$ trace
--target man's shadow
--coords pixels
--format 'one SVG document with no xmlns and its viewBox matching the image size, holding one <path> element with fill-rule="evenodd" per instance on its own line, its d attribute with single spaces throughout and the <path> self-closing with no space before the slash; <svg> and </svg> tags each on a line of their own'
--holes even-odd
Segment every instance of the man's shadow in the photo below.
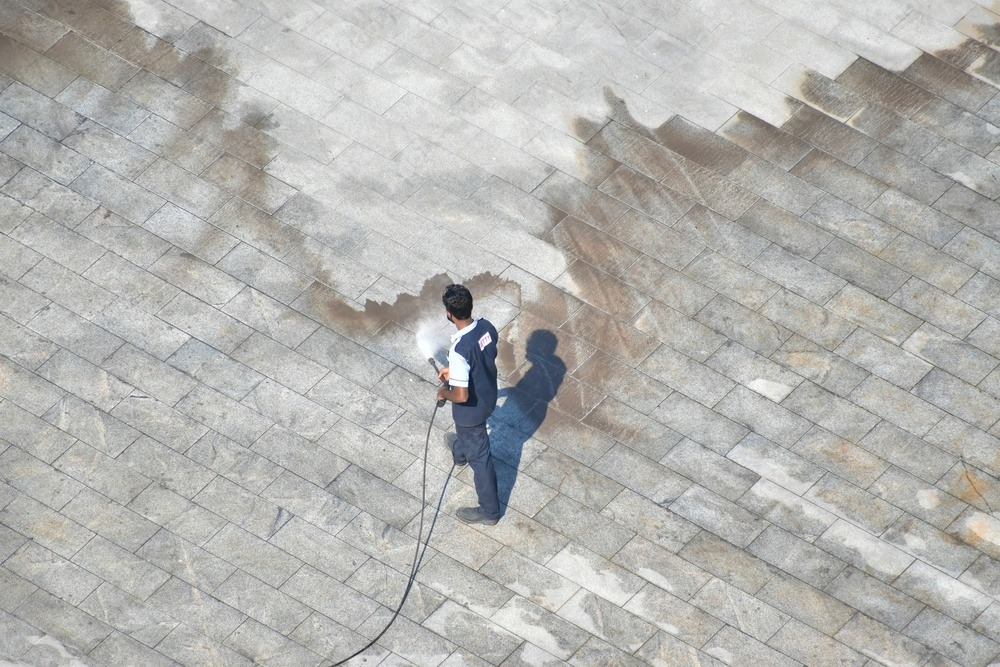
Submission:
<svg viewBox="0 0 1000 667">
<path fill-rule="evenodd" d="M 527 370 L 517 369 L 515 386 L 499 390 L 499 396 L 507 400 L 497 408 L 490 420 L 490 436 L 492 453 L 498 480 L 498 491 L 501 513 L 505 514 L 516 479 L 525 442 L 530 439 L 544 421 L 550 403 L 555 397 L 563 381 L 567 368 L 562 359 L 555 353 L 558 341 L 554 333 L 548 330 L 539 329 L 531 332 L 526 345 L 526 358 L 530 365 Z"/>
</svg>

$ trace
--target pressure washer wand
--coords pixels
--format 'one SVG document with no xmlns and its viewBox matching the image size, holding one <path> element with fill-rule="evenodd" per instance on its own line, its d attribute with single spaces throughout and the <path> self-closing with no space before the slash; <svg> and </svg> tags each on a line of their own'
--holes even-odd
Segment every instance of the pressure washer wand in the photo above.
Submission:
<svg viewBox="0 0 1000 667">
<path fill-rule="evenodd" d="M 438 365 L 433 357 L 429 357 L 428 361 L 434 370 L 436 375 L 440 375 L 440 371 Z M 440 408 L 444 406 L 446 401 L 442 399 L 437 402 L 437 407 Z M 450 385 L 446 382 L 444 382 L 445 389 L 450 389 Z"/>
</svg>

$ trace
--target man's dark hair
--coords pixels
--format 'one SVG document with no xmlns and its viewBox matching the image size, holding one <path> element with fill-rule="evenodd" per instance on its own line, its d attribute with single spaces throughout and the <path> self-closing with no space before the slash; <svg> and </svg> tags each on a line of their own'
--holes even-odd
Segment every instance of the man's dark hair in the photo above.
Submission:
<svg viewBox="0 0 1000 667">
<path fill-rule="evenodd" d="M 464 286 L 460 284 L 451 284 L 446 287 L 442 297 L 443 304 L 448 312 L 455 318 L 459 320 L 470 319 L 473 307 L 473 298 L 471 292 Z"/>
</svg>

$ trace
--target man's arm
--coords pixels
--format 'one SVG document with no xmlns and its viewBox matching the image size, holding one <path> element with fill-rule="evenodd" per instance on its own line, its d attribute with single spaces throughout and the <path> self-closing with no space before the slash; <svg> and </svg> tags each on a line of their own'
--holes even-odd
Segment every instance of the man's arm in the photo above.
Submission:
<svg viewBox="0 0 1000 667">
<path fill-rule="evenodd" d="M 445 386 L 440 386 L 437 395 L 438 400 L 448 400 L 454 403 L 465 403 L 468 399 L 468 387 L 455 387 L 449 388 Z"/>
</svg>

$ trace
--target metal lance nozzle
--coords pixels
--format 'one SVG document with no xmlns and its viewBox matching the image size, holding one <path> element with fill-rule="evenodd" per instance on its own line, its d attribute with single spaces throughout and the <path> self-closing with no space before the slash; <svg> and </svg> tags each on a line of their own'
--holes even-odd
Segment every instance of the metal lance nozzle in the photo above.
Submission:
<svg viewBox="0 0 1000 667">
<path fill-rule="evenodd" d="M 440 371 L 438 366 L 434 358 L 430 357 L 428 361 L 434 370 L 435 371 L 435 375 L 439 375 Z M 446 401 L 442 399 L 437 402 L 437 407 L 440 408 L 445 405 Z M 446 389 L 450 389 L 449 383 L 445 382 L 444 385 Z"/>
</svg>

